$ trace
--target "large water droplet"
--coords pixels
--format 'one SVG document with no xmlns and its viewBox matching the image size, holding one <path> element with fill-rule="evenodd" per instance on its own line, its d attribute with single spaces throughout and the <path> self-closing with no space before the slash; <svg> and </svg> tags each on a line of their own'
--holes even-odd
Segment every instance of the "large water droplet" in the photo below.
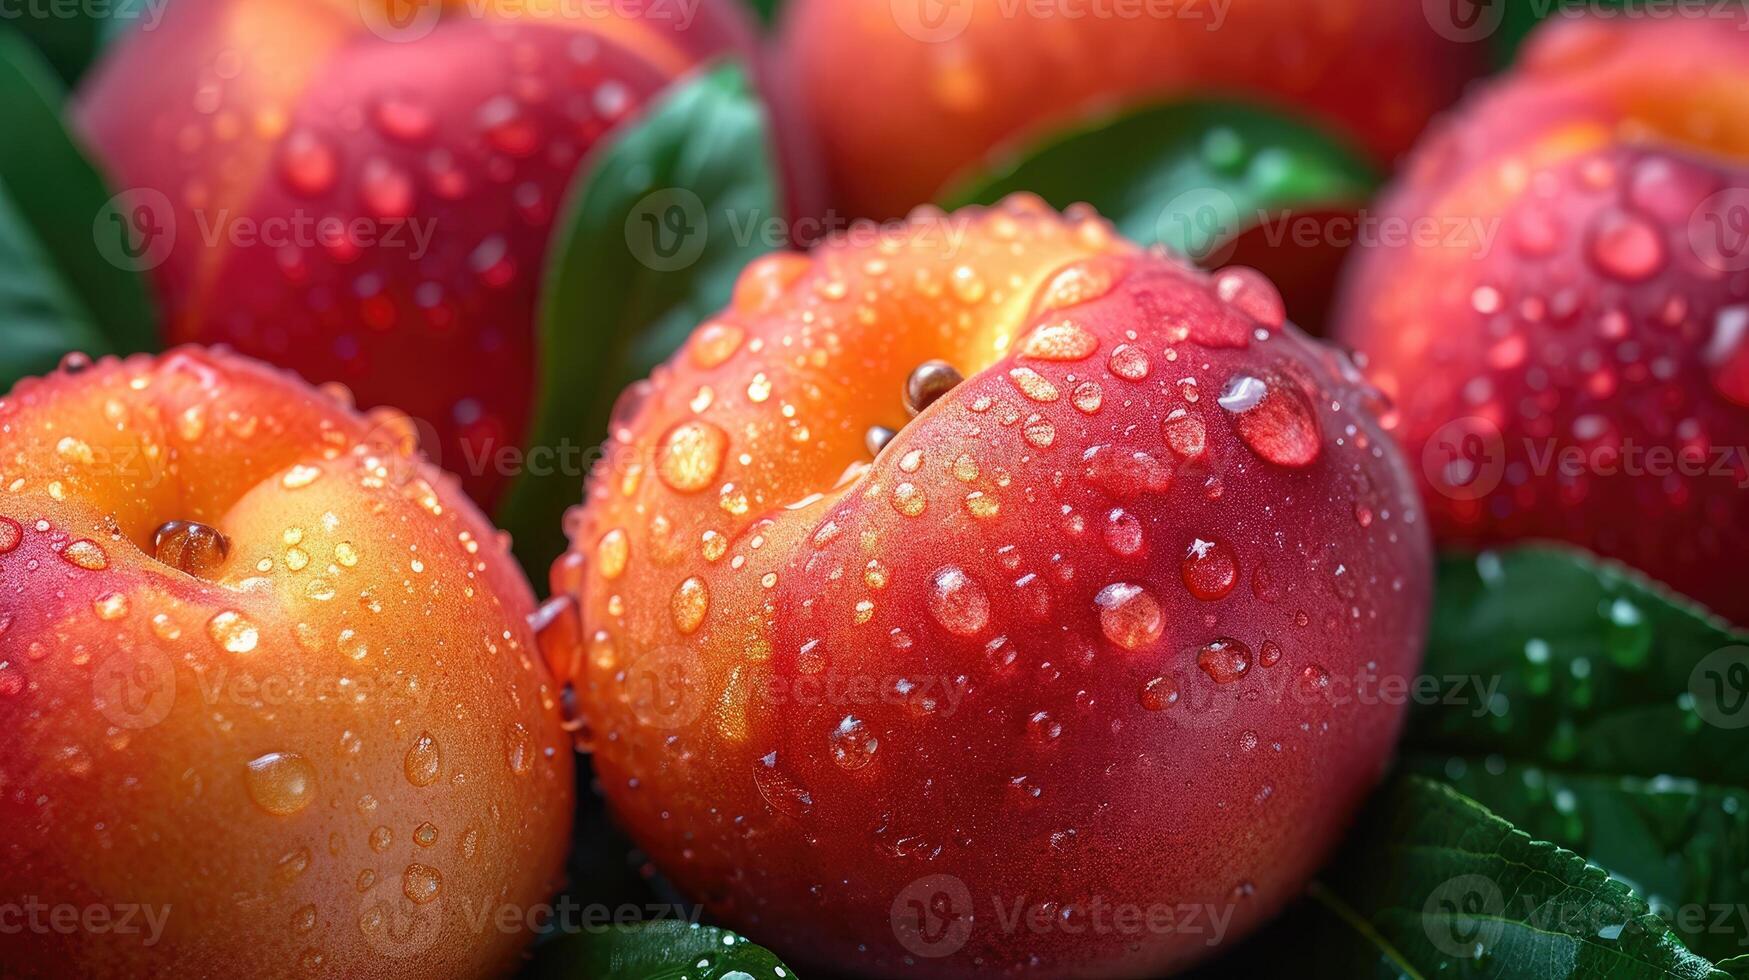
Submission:
<svg viewBox="0 0 1749 980">
<path fill-rule="evenodd" d="M 1314 410 L 1298 387 L 1282 378 L 1271 376 L 1266 379 L 1239 373 L 1229 379 L 1218 402 L 1226 410 L 1240 439 L 1263 460 L 1285 467 L 1305 467 L 1315 462 L 1321 451 L 1321 433 Z"/>
<path fill-rule="evenodd" d="M 1142 586 L 1118 581 L 1106 586 L 1095 597 L 1102 631 L 1107 638 L 1124 649 L 1136 650 L 1159 639 L 1165 627 L 1164 614 L 1157 600 Z"/>
<path fill-rule="evenodd" d="M 293 814 L 305 808 L 316 796 L 316 774 L 313 766 L 302 755 L 286 752 L 270 752 L 247 762 L 245 773 L 246 788 L 254 803 L 268 813 L 281 816 Z"/>
<path fill-rule="evenodd" d="M 694 420 L 675 425 L 666 435 L 658 462 L 658 474 L 663 483 L 677 492 L 690 493 L 705 489 L 714 482 L 720 470 L 729 442 L 727 434 L 719 427 L 709 422 Z"/>
<path fill-rule="evenodd" d="M 1235 639 L 1223 637 L 1212 640 L 1203 646 L 1197 656 L 1198 666 L 1217 683 L 1224 684 L 1238 681 L 1249 669 L 1252 662 L 1252 653 L 1246 645 Z"/>
<path fill-rule="evenodd" d="M 988 625 L 991 610 L 989 598 L 983 586 L 966 572 L 956 566 L 944 566 L 934 573 L 927 601 L 931 614 L 942 627 L 958 636 L 974 636 Z"/>
<path fill-rule="evenodd" d="M 1192 542 L 1181 562 L 1181 578 L 1192 595 L 1201 600 L 1212 601 L 1223 598 L 1232 591 L 1238 579 L 1239 571 L 1237 561 L 1231 549 L 1222 543 L 1198 538 Z"/>
<path fill-rule="evenodd" d="M 847 715 L 831 731 L 828 741 L 833 760 L 839 767 L 847 771 L 855 771 L 866 767 L 873 759 L 880 743 L 864 722 L 852 715 Z"/>
</svg>

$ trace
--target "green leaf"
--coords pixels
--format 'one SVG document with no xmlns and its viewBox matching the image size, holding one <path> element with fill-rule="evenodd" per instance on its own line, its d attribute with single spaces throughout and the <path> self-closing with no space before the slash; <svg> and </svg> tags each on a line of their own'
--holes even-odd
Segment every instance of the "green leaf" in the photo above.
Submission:
<svg viewBox="0 0 1749 980">
<path fill-rule="evenodd" d="M 65 84 L 72 85 L 82 77 L 105 48 L 128 31 L 142 25 L 156 25 L 168 0 L 85 0 L 77 2 L 35 0 L 17 4 L 14 16 L 0 16 L 0 33 L 11 31 L 31 42 L 42 54 Z"/>
<path fill-rule="evenodd" d="M 620 392 L 674 352 L 697 325 L 728 304 L 738 272 L 751 259 L 785 244 L 766 233 L 779 216 L 765 113 L 742 66 L 731 64 L 695 77 L 652 107 L 643 119 L 613 142 L 574 184 L 564 218 L 558 223 L 545 276 L 539 314 L 541 385 L 530 449 L 594 447 L 604 439 L 611 408 Z M 498 515 L 500 525 L 512 533 L 525 568 L 543 570 L 564 547 L 557 533 L 564 510 L 582 499 L 581 480 L 573 467 L 528 467 L 517 479 Z"/>
<path fill-rule="evenodd" d="M 1500 553 L 1447 557 L 1441 562 L 1438 595 L 1424 674 L 1440 679 L 1440 701 L 1416 706 L 1402 750 L 1407 768 L 1445 779 L 1530 834 L 1575 850 L 1635 887 L 1697 952 L 1716 957 L 1742 954 L 1749 945 L 1744 899 L 1749 893 L 1749 752 L 1743 751 L 1749 723 L 1749 635 L 1737 633 L 1626 569 L 1565 549 L 1535 547 Z"/>
<path fill-rule="evenodd" d="M 746 0 L 749 6 L 763 23 L 767 25 L 774 24 L 782 12 L 785 0 Z"/>
<path fill-rule="evenodd" d="M 680 921 L 662 920 L 637 925 L 605 927 L 574 932 L 536 947 L 534 963 L 523 973 L 523 980 L 594 980 L 611 977 L 615 980 L 791 980 L 796 976 L 774 954 L 727 930 Z"/>
<path fill-rule="evenodd" d="M 1281 215 L 1290 209 L 1301 213 L 1350 210 L 1367 200 L 1380 179 L 1360 154 L 1317 127 L 1262 107 L 1234 101 L 1196 100 L 1167 103 L 1108 118 L 1060 134 L 997 167 L 992 173 L 967 180 L 944 197 L 949 207 L 992 203 L 1019 190 L 1034 192 L 1059 209 L 1083 201 L 1114 222 L 1125 236 L 1145 244 L 1162 243 L 1199 261 L 1218 263 L 1235 236 L 1262 225 L 1273 234 Z"/>
<path fill-rule="evenodd" d="M 1321 978 L 1549 978 L 1625 980 L 1728 977 L 1685 946 L 1628 886 L 1568 850 L 1536 840 L 1448 786 L 1413 776 L 1396 779 L 1373 801 L 1341 851 L 1304 900 L 1267 933 L 1245 946 L 1233 961 L 1216 964 L 1205 976 L 1274 975 Z"/>
<path fill-rule="evenodd" d="M 120 227 L 104 220 L 122 215 L 93 166 L 63 125 L 59 111 L 63 93 L 39 56 L 14 34 L 0 32 L 0 167 L 0 390 L 9 389 L 19 378 L 51 370 L 62 355 L 75 349 L 93 354 L 128 353 L 153 349 L 157 342 L 156 316 L 145 285 L 117 238 L 104 239 L 102 233 Z"/>
</svg>

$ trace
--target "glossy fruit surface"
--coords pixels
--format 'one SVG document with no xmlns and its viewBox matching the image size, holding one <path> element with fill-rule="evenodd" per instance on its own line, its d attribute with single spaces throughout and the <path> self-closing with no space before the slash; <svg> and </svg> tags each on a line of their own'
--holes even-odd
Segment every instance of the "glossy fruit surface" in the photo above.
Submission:
<svg viewBox="0 0 1749 980">
<path fill-rule="evenodd" d="M 1381 209 L 1389 220 L 1437 232 L 1419 242 L 1362 250 L 1344 287 L 1338 337 L 1366 354 L 1373 379 L 1399 403 L 1401 437 L 1420 475 L 1437 535 L 1451 544 L 1474 545 L 1537 538 L 1560 539 L 1626 562 L 1739 622 L 1749 622 L 1749 597 L 1737 584 L 1737 557 L 1749 543 L 1749 338 L 1749 132 L 1741 123 L 1749 79 L 1749 36 L 1711 21 L 1673 20 L 1631 25 L 1581 18 L 1552 24 L 1536 36 L 1522 66 L 1452 118 L 1418 154 Z"/>
<path fill-rule="evenodd" d="M 989 0 L 798 0 L 786 10 L 783 44 L 824 152 L 839 206 L 853 214 L 887 219 L 934 198 L 948 183 L 1003 146 L 1031 140 L 1103 112 L 1176 97 L 1203 96 L 1252 99 L 1324 121 L 1386 164 L 1407 148 L 1433 114 L 1457 98 L 1464 82 L 1480 73 L 1485 50 L 1423 12 L 1423 4 L 1401 0 L 1328 0 L 1309 6 L 1299 0 L 1235 0 L 1229 3 L 1047 4 Z"/>
<path fill-rule="evenodd" d="M 152 269 L 167 307 L 168 341 L 220 343 L 295 370 L 311 381 L 347 383 L 365 406 L 394 405 L 435 431 L 431 452 L 489 507 L 508 476 L 493 467 L 496 450 L 521 447 L 534 401 L 536 344 L 534 317 L 546 249 L 567 188 L 585 155 L 704 58 L 752 49 L 744 19 L 731 3 L 651 5 L 649 17 L 626 16 L 611 4 L 442 4 L 186 0 L 118 47 L 82 92 L 79 120 L 127 201 L 124 210 L 142 230 L 140 267 Z"/>
<path fill-rule="evenodd" d="M 554 586 L 582 599 L 584 634 L 575 675 L 603 789 L 640 844 L 684 890 L 791 959 L 867 975 L 961 976 L 1027 967 L 1055 976 L 1129 976 L 1187 964 L 1238 938 L 1296 895 L 1383 768 L 1404 702 L 1366 693 L 1378 680 L 1415 671 L 1429 602 L 1429 546 L 1409 476 L 1374 414 L 1379 407 L 1346 360 L 1285 324 L 1274 288 L 1246 268 L 1206 275 L 1127 244 L 1091 213 L 1061 216 L 1024 197 L 991 209 L 917 213 L 900 229 L 861 228 L 807 255 L 773 255 L 747 270 L 732 307 L 700 328 L 680 354 L 622 400 L 608 454 L 570 526 L 574 550 L 553 569 Z M 1128 918 L 1161 907 L 1220 916 L 1195 935 Z"/>
<path fill-rule="evenodd" d="M 534 600 L 505 544 L 455 484 L 414 454 L 408 420 L 389 411 L 361 417 L 342 398 L 237 355 L 183 348 L 161 356 L 92 362 L 75 354 L 51 377 L 23 382 L 0 402 L 0 747 L 0 895 L 29 897 L 31 919 L 0 934 L 6 975 L 121 977 L 238 973 L 253 976 L 445 977 L 505 974 L 530 936 L 524 926 L 502 930 L 489 915 L 542 903 L 557 885 L 572 817 L 572 758 L 527 618 Z"/>
</svg>

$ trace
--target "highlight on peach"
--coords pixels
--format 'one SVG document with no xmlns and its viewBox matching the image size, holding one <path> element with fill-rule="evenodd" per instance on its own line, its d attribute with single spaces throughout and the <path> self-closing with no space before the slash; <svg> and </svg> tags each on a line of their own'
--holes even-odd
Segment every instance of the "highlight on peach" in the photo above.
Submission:
<svg viewBox="0 0 1749 980">
<path fill-rule="evenodd" d="M 853 978 L 1477 978 L 1749 978 L 1749 578 L 1749 10 L 1713 0 L 474 0 L 69 0 L 0 11 L 0 976 L 769 980 Z"/>
</svg>

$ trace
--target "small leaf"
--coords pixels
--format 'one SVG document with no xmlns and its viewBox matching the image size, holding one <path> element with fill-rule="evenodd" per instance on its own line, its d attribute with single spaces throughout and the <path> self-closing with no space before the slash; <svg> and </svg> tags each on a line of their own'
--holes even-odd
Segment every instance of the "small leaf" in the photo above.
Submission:
<svg viewBox="0 0 1749 980">
<path fill-rule="evenodd" d="M 796 976 L 772 953 L 727 930 L 674 920 L 663 920 L 634 925 L 585 928 L 536 947 L 534 963 L 523 973 L 524 980 L 595 980 L 612 977 L 616 980 L 792 980 Z"/>
<path fill-rule="evenodd" d="M 774 24 L 780 15 L 786 0 L 747 0 L 748 5 L 754 12 L 763 24 L 769 25 Z"/>
<path fill-rule="evenodd" d="M 782 245 L 764 233 L 779 213 L 765 115 L 742 66 L 730 64 L 697 76 L 677 88 L 607 148 L 573 186 L 565 217 L 558 223 L 544 280 L 539 319 L 541 386 L 530 447 L 592 447 L 604 440 L 610 411 L 620 392 L 676 350 L 698 324 L 728 304 L 738 272 L 750 259 Z M 581 501 L 581 482 L 574 472 L 549 474 L 530 466 L 518 477 L 498 515 L 500 525 L 512 533 L 525 568 L 544 569 L 563 547 L 555 533 L 565 508 Z"/>
<path fill-rule="evenodd" d="M 1334 861 L 1284 920 L 1241 949 L 1233 961 L 1214 964 L 1204 976 L 1274 975 L 1322 978 L 1413 977 L 1634 980 L 1638 978 L 1725 978 L 1729 976 L 1690 951 L 1628 886 L 1571 852 L 1533 838 L 1446 785 L 1415 777 L 1397 778 L 1374 800 Z"/>
<path fill-rule="evenodd" d="M 0 32 L 0 153 L 0 391 L 10 388 L 19 378 L 52 370 L 63 354 L 77 349 L 91 354 L 128 353 L 153 349 L 157 342 L 156 316 L 138 272 L 105 256 L 103 216 L 119 214 L 107 189 L 60 119 L 61 90 L 38 55 L 14 34 Z"/>
<path fill-rule="evenodd" d="M 1360 155 L 1317 127 L 1259 106 L 1229 101 L 1195 100 L 1167 103 L 1108 118 L 1062 133 L 997 167 L 992 173 L 967 180 L 944 197 L 950 207 L 994 202 L 1013 192 L 1031 191 L 1059 209 L 1081 201 L 1092 205 L 1127 237 L 1145 244 L 1161 243 L 1206 264 L 1219 264 L 1237 235 L 1255 228 L 1287 234 L 1277 219 L 1288 209 L 1304 213 L 1352 209 L 1367 199 L 1380 180 Z"/>
<path fill-rule="evenodd" d="M 1439 679 L 1442 696 L 1415 708 L 1403 749 L 1406 765 L 1418 772 L 1442 777 L 1529 833 L 1582 853 L 1647 896 L 1697 953 L 1734 956 L 1749 944 L 1741 901 L 1749 891 L 1749 753 L 1742 751 L 1749 726 L 1749 640 L 1624 568 L 1566 549 L 1534 547 L 1506 552 L 1444 558 L 1424 675 Z"/>
</svg>

